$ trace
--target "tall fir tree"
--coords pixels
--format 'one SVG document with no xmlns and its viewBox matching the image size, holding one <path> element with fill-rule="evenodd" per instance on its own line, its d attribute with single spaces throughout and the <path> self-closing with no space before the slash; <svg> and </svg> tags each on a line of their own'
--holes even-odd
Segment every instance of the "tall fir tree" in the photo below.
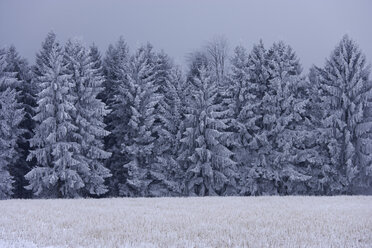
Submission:
<svg viewBox="0 0 372 248">
<path fill-rule="evenodd" d="M 92 69 L 94 69 L 96 74 L 101 75 L 103 75 L 103 66 L 101 54 L 97 46 L 93 43 L 89 48 L 89 56 L 91 57 Z M 104 89 L 103 84 L 103 82 L 101 87 L 103 92 Z M 104 81 L 105 83 L 105 80 Z"/>
<path fill-rule="evenodd" d="M 103 84 L 104 90 L 98 95 L 106 105 L 111 105 L 111 103 L 115 101 L 115 96 L 118 92 L 118 88 L 122 79 L 123 75 L 127 71 L 127 67 L 130 57 L 129 53 L 129 49 L 126 42 L 122 36 L 118 40 L 115 45 L 110 44 L 106 53 L 103 63 L 103 67 L 105 78 L 106 79 Z"/>
<path fill-rule="evenodd" d="M 18 145 L 18 139 L 25 131 L 19 126 L 24 116 L 24 111 L 21 105 L 17 101 L 17 93 L 14 87 L 18 82 L 16 78 L 16 72 L 11 72 L 7 71 L 7 59 L 6 49 L 0 49 L 0 199 L 10 198 L 13 194 L 14 184 L 13 175 L 12 177 L 9 171 L 16 170 L 12 168 L 18 166 L 19 159 L 21 156 Z"/>
<path fill-rule="evenodd" d="M 166 195 L 179 195 L 182 191 L 180 187 L 182 178 L 182 174 L 181 169 L 177 160 L 180 145 L 179 141 L 181 136 L 180 129 L 182 125 L 181 112 L 181 100 L 180 95 L 181 93 L 179 87 L 182 79 L 179 70 L 177 70 L 168 56 L 163 52 L 156 54 L 154 66 L 155 74 L 155 84 L 157 88 L 156 92 L 160 97 L 158 104 L 155 107 L 156 118 L 155 122 L 156 130 L 155 152 L 157 155 L 157 160 L 154 165 L 154 169 L 157 173 L 157 177 L 162 179 L 156 178 L 150 186 L 153 195 L 163 196 Z"/>
<path fill-rule="evenodd" d="M 84 181 L 81 176 L 84 170 L 75 156 L 79 151 L 79 147 L 77 142 L 73 141 L 72 137 L 76 137 L 78 128 L 73 124 L 72 114 L 76 112 L 74 104 L 76 99 L 72 91 L 71 75 L 67 74 L 67 67 L 64 57 L 64 52 L 62 48 L 56 40 L 56 35 L 51 31 L 43 43 L 41 51 L 37 54 L 36 65 L 38 94 L 37 95 L 37 103 L 36 114 L 33 119 L 37 122 L 33 137 L 30 142 L 33 149 L 30 153 L 28 159 L 36 158 L 38 166 L 34 168 L 25 176 L 29 183 L 27 189 L 32 190 L 36 196 L 45 197 L 77 197 L 84 186 Z"/>
<path fill-rule="evenodd" d="M 307 153 L 303 143 L 307 131 L 311 132 L 312 128 L 306 116 L 306 105 L 307 107 L 306 91 L 307 83 L 301 76 L 301 66 L 296 56 L 291 47 L 282 42 L 278 42 L 273 44 L 271 48 L 267 53 L 267 63 L 269 79 L 266 91 L 264 95 L 262 104 L 263 116 L 262 122 L 263 126 L 263 132 L 266 142 L 267 155 L 265 159 L 268 164 L 268 171 L 271 184 L 265 193 L 275 194 L 306 193 L 306 188 L 304 185 L 305 181 L 311 178 L 299 165 L 298 156 L 300 152 Z"/>
<path fill-rule="evenodd" d="M 357 130 L 359 134 L 358 147 L 357 152 L 358 150 L 358 175 L 353 183 L 353 193 L 372 194 L 372 81 L 368 81 L 370 82 L 365 86 L 365 93 L 364 112 L 363 119 L 362 123 L 358 125 Z"/>
<path fill-rule="evenodd" d="M 291 47 L 282 42 L 274 43 L 272 48 L 268 51 L 269 73 L 272 78 L 269 85 L 269 94 L 266 95 L 268 100 L 272 101 L 272 105 L 269 109 L 269 115 L 266 122 L 270 128 L 269 132 L 272 150 L 270 162 L 275 170 L 278 180 L 276 183 L 278 193 L 283 194 L 294 194 L 306 192 L 305 182 L 311 178 L 311 175 L 307 175 L 305 168 L 307 167 L 306 158 L 301 158 L 307 156 L 309 152 L 305 146 L 305 138 L 310 135 L 310 139 L 315 137 L 312 135 L 313 128 L 308 118 L 306 108 L 309 103 L 307 92 L 308 85 L 306 80 L 301 75 L 302 70 L 299 61 Z"/>
<path fill-rule="evenodd" d="M 294 151 L 299 152 L 306 149 L 301 145 L 305 131 L 312 132 L 312 127 L 304 128 L 308 121 L 304 113 L 307 105 L 305 93 L 308 85 L 304 79 L 300 77 L 301 68 L 293 50 L 282 42 L 276 43 L 267 51 L 261 42 L 255 46 L 246 60 L 243 48 L 238 48 L 232 61 L 233 67 L 232 81 L 237 85 L 233 105 L 236 115 L 235 125 L 237 133 L 238 149 L 236 156 L 241 168 L 241 194 L 246 195 L 277 194 L 289 194 L 289 192 L 303 193 L 307 190 L 303 183 L 311 177 L 299 168 L 299 162 Z"/>
<path fill-rule="evenodd" d="M 245 51 L 241 48 L 237 48 L 232 63 L 232 75 L 233 85 L 238 84 L 237 90 L 233 99 L 236 118 L 234 122 L 236 127 L 237 135 L 236 139 L 238 144 L 236 154 L 236 158 L 238 162 L 241 176 L 240 179 L 240 195 L 252 195 L 273 194 L 277 191 L 273 181 L 276 175 L 268 158 L 271 151 L 268 134 L 269 128 L 264 122 L 265 114 L 267 114 L 267 108 L 271 106 L 270 101 L 265 101 L 265 95 L 268 91 L 270 83 L 270 78 L 268 60 L 268 52 L 265 48 L 262 41 L 258 42 L 249 54 L 245 56 Z"/>
<path fill-rule="evenodd" d="M 122 151 L 128 159 L 122 166 L 124 167 L 126 180 L 120 183 L 120 195 L 127 196 L 151 196 L 157 192 L 152 192 L 151 184 L 156 180 L 164 180 L 164 178 L 156 172 L 152 166 L 157 160 L 157 156 L 154 152 L 155 148 L 156 131 L 155 120 L 156 120 L 155 107 L 159 102 L 159 95 L 155 92 L 159 89 L 155 84 L 155 76 L 153 60 L 153 53 L 150 45 L 140 47 L 131 60 L 130 65 L 130 71 L 127 82 L 120 86 L 120 93 L 118 100 L 123 102 L 130 111 L 128 120 L 125 131 L 123 143 L 121 143 Z"/>
<path fill-rule="evenodd" d="M 110 45 L 107 51 L 103 64 L 103 70 L 105 78 L 103 85 L 104 89 L 98 96 L 106 105 L 111 112 L 105 116 L 104 121 L 110 134 L 105 139 L 105 150 L 112 153 L 111 157 L 106 160 L 106 166 L 111 172 L 112 176 L 109 181 L 109 194 L 113 196 L 119 196 L 119 185 L 124 182 L 126 173 L 122 163 L 129 160 L 122 151 L 122 145 L 127 138 L 128 123 L 130 118 L 130 108 L 127 101 L 130 99 L 123 96 L 124 92 L 120 92 L 120 88 L 128 89 L 128 81 L 130 70 L 130 56 L 128 46 L 121 36 L 119 40 L 115 45 Z"/>
<path fill-rule="evenodd" d="M 17 92 L 17 100 L 24 110 L 24 115 L 20 124 L 20 126 L 24 131 L 22 135 L 19 135 L 17 140 L 19 153 L 19 157 L 17 162 L 17 166 L 12 166 L 9 171 L 14 178 L 14 193 L 13 197 L 18 198 L 27 198 L 31 197 L 30 191 L 23 188 L 27 185 L 27 181 L 24 177 L 31 169 L 35 165 L 34 161 L 26 161 L 30 148 L 29 140 L 33 135 L 33 130 L 35 127 L 35 122 L 32 118 L 36 104 L 35 94 L 36 92 L 32 80 L 33 77 L 31 69 L 26 60 L 20 57 L 14 46 L 12 46 L 7 50 L 6 57 L 7 64 L 6 71 L 12 73 L 16 73 L 16 79 L 19 81 L 12 86 Z"/>
<path fill-rule="evenodd" d="M 232 152 L 227 148 L 223 142 L 224 135 L 227 128 L 225 116 L 221 104 L 215 103 L 219 92 L 218 84 L 213 80 L 206 67 L 201 66 L 197 76 L 193 79 L 192 86 L 189 93 L 188 108 L 186 115 L 186 129 L 181 140 L 183 144 L 183 151 L 180 156 L 180 160 L 184 162 L 185 176 L 184 182 L 187 195 L 197 195 L 201 196 L 210 195 L 227 195 L 236 194 L 237 190 L 237 180 L 236 165 L 232 158 Z"/>
<path fill-rule="evenodd" d="M 77 128 L 74 140 L 79 146 L 78 152 L 75 156 L 79 164 L 79 171 L 84 183 L 84 189 L 83 196 L 90 195 L 102 195 L 108 191 L 107 187 L 105 184 L 105 179 L 111 176 L 109 170 L 103 166 L 103 160 L 109 158 L 111 154 L 103 149 L 103 138 L 109 134 L 104 128 L 103 117 L 107 115 L 108 111 L 105 105 L 101 100 L 97 99 L 97 95 L 102 91 L 101 85 L 104 80 L 99 64 L 98 58 L 91 56 L 92 53 L 96 55 L 97 50 L 93 47 L 93 50 L 86 49 L 79 40 L 69 40 L 65 47 L 65 56 L 68 74 L 72 75 L 70 80 L 72 84 L 72 93 L 76 99 L 74 103 L 75 109 L 72 115 L 73 123 Z"/>
<path fill-rule="evenodd" d="M 306 139 L 306 146 L 310 147 L 312 146 L 317 153 L 312 153 L 312 164 L 307 169 L 312 176 L 312 178 L 307 182 L 308 190 L 307 194 L 314 195 L 331 195 L 340 192 L 342 182 L 344 177 L 339 172 L 337 166 L 334 166 L 330 155 L 329 138 L 329 131 L 327 127 L 323 125 L 324 120 L 327 113 L 325 106 L 321 100 L 324 96 L 320 81 L 320 76 L 318 72 L 319 68 L 314 66 L 310 68 L 308 79 L 311 86 L 308 90 L 309 105 L 307 108 L 307 113 L 312 116 L 311 122 L 314 127 L 313 133 L 315 137 L 310 140 Z"/>
<path fill-rule="evenodd" d="M 334 193 L 351 193 L 358 188 L 363 188 L 364 183 L 370 184 L 371 180 L 370 171 L 371 157 L 369 148 L 371 143 L 370 134 L 372 125 L 368 117 L 371 86 L 369 79 L 369 68 L 366 62 L 366 58 L 354 41 L 345 35 L 333 52 L 323 68 L 318 70 L 320 83 L 322 91 L 322 101 L 325 113 L 323 124 L 323 128 L 326 129 L 328 137 L 327 143 L 332 166 L 339 172 L 339 177 L 330 191 Z"/>
</svg>

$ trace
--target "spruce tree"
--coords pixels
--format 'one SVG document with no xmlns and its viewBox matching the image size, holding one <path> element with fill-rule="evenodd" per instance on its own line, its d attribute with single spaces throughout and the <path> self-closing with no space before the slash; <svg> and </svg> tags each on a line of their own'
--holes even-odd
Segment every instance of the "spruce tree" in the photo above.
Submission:
<svg viewBox="0 0 372 248">
<path fill-rule="evenodd" d="M 91 57 L 91 52 L 82 45 L 80 41 L 76 40 L 69 40 L 65 47 L 65 57 L 67 65 L 68 74 L 72 75 L 70 81 L 72 84 L 72 93 L 76 99 L 74 103 L 75 109 L 72 115 L 73 123 L 77 128 L 76 135 L 73 139 L 78 145 L 78 153 L 75 157 L 79 164 L 80 173 L 85 185 L 83 195 L 101 195 L 107 192 L 107 187 L 104 183 L 106 178 L 110 176 L 109 170 L 103 166 L 104 159 L 110 158 L 110 153 L 105 151 L 103 145 L 103 138 L 108 135 L 103 122 L 103 118 L 108 112 L 105 105 L 101 100 L 97 99 L 97 95 L 102 91 L 101 85 L 104 80 L 99 67 L 95 69 L 93 67 L 98 65 L 97 57 Z M 93 49 L 93 53 L 97 51 Z"/>
<path fill-rule="evenodd" d="M 106 166 L 111 172 L 112 176 L 109 181 L 108 186 L 109 184 L 110 195 L 115 196 L 119 196 L 119 185 L 124 182 L 126 173 L 122 163 L 128 161 L 126 154 L 122 152 L 122 145 L 127 138 L 126 137 L 130 115 L 129 98 L 125 97 L 126 91 L 120 93 L 120 88 L 128 89 L 128 81 L 130 69 L 129 63 L 130 59 L 129 50 L 122 36 L 115 45 L 116 46 L 110 45 L 107 51 L 103 64 L 103 70 L 105 78 L 103 85 L 104 89 L 98 96 L 106 105 L 111 112 L 105 116 L 104 121 L 110 134 L 105 139 L 105 150 L 112 153 L 111 157 L 106 160 Z"/>
<path fill-rule="evenodd" d="M 266 51 L 261 41 L 259 44 L 254 46 L 246 61 L 244 52 L 241 48 L 237 50 L 233 61 L 233 71 L 232 78 L 239 86 L 239 96 L 235 98 L 237 114 L 236 122 L 240 152 L 236 154 L 241 166 L 241 194 L 246 195 L 277 194 L 287 194 L 291 192 L 306 192 L 306 187 L 302 184 L 311 177 L 299 168 L 296 153 L 305 148 L 300 146 L 307 121 L 304 114 L 307 105 L 306 96 L 300 92 L 306 92 L 307 83 L 300 76 L 301 68 L 295 54 L 290 47 L 281 42 L 275 43 L 270 50 Z M 313 127 L 308 127 L 310 133 Z"/>
<path fill-rule="evenodd" d="M 18 82 L 16 78 L 16 73 L 6 71 L 7 66 L 6 55 L 6 49 L 0 49 L 0 199 L 10 198 L 13 194 L 13 186 L 14 180 L 10 173 L 11 170 L 14 170 L 13 167 L 17 167 L 17 163 L 21 155 L 19 150 L 17 141 L 24 131 L 20 126 L 22 120 L 24 115 L 24 111 L 21 105 L 17 101 L 17 93 L 13 86 Z"/>
<path fill-rule="evenodd" d="M 308 153 L 312 159 L 311 165 L 307 169 L 312 176 L 312 177 L 307 183 L 308 191 L 307 193 L 311 195 L 330 195 L 340 191 L 340 175 L 337 169 L 337 167 L 333 166 L 329 146 L 329 135 L 328 128 L 323 125 L 324 120 L 327 113 L 325 106 L 322 101 L 323 96 L 320 81 L 319 68 L 313 66 L 310 70 L 308 77 L 308 81 L 310 85 L 308 89 L 308 94 L 309 104 L 307 108 L 307 113 L 312 117 L 310 119 L 314 129 L 312 133 L 314 137 L 306 140 L 306 146 L 314 148 L 315 153 Z"/>
<path fill-rule="evenodd" d="M 365 86 L 365 92 L 364 113 L 362 123 L 358 125 L 357 130 L 356 130 L 359 134 L 358 146 L 357 150 L 358 158 L 358 175 L 353 183 L 353 193 L 361 193 L 372 194 L 372 131 L 372 81 L 368 81 L 370 82 Z"/>
<path fill-rule="evenodd" d="M 197 75 L 193 80 L 188 102 L 189 104 L 186 116 L 186 129 L 181 140 L 184 149 L 181 155 L 181 161 L 184 161 L 185 173 L 185 177 L 184 182 L 187 195 L 197 195 L 201 196 L 210 195 L 226 195 L 235 194 L 237 190 L 237 182 L 236 163 L 231 159 L 233 153 L 227 148 L 223 142 L 227 121 L 224 117 L 222 105 L 215 102 L 219 92 L 217 82 L 213 81 L 211 76 L 206 67 L 201 66 Z"/>
<path fill-rule="evenodd" d="M 157 160 L 152 168 L 157 172 L 154 182 L 150 186 L 151 195 L 155 195 L 159 196 L 166 195 L 179 195 L 181 192 L 180 186 L 182 177 L 181 170 L 177 161 L 177 158 L 180 145 L 179 141 L 181 136 L 180 129 L 182 119 L 181 118 L 181 102 L 180 95 L 181 93 L 179 87 L 181 82 L 180 73 L 175 67 L 168 56 L 163 52 L 157 54 L 154 65 L 155 75 L 155 85 L 158 87 L 156 93 L 160 96 L 158 104 L 155 107 L 156 118 L 155 122 L 156 130 L 155 152 L 157 155 Z M 163 179 L 159 181 L 158 176 Z"/>
<path fill-rule="evenodd" d="M 17 162 L 17 166 L 12 166 L 9 171 L 14 178 L 14 193 L 13 197 L 20 198 L 27 198 L 31 196 L 30 192 L 23 187 L 27 185 L 27 181 L 24 177 L 31 169 L 35 165 L 34 161 L 26 161 L 30 149 L 29 140 L 32 137 L 35 126 L 35 121 L 31 118 L 34 114 L 34 108 L 36 107 L 35 88 L 32 81 L 33 77 L 31 69 L 26 60 L 20 57 L 14 46 L 11 46 L 6 52 L 6 59 L 7 65 L 5 69 L 7 72 L 14 73 L 17 80 L 18 81 L 11 86 L 16 90 L 17 101 L 24 108 L 24 115 L 20 124 L 20 127 L 24 130 L 23 134 L 18 136 L 17 144 L 18 144 L 19 157 Z"/>
<path fill-rule="evenodd" d="M 271 151 L 271 146 L 269 142 L 269 128 L 264 122 L 264 117 L 268 112 L 267 108 L 272 104 L 263 97 L 268 93 L 270 79 L 268 61 L 268 53 L 261 40 L 260 43 L 255 45 L 250 53 L 246 56 L 243 48 L 237 48 L 232 63 L 232 79 L 234 84 L 238 84 L 236 96 L 234 97 L 236 117 L 235 126 L 236 124 L 238 147 L 236 154 L 241 176 L 240 181 L 241 195 L 250 195 L 273 194 L 277 191 L 273 181 L 275 173 L 268 158 Z"/>
<path fill-rule="evenodd" d="M 144 196 L 153 195 L 150 184 L 157 180 L 166 180 L 161 176 L 152 167 L 157 160 L 157 156 L 154 152 L 155 150 L 156 128 L 154 123 L 156 119 L 155 111 L 155 107 L 159 102 L 159 95 L 155 92 L 159 89 L 155 85 L 155 77 L 153 59 L 153 53 L 150 45 L 140 47 L 132 58 L 130 64 L 130 72 L 124 84 L 120 85 L 118 99 L 120 105 L 125 107 L 129 110 L 127 122 L 122 123 L 127 127 L 124 131 L 123 141 L 120 145 L 122 146 L 122 151 L 127 159 L 127 162 L 123 164 L 126 180 L 120 183 L 120 195 L 127 196 Z"/>
<path fill-rule="evenodd" d="M 37 103 L 36 114 L 33 119 L 37 122 L 33 137 L 30 141 L 31 145 L 34 149 L 30 153 L 28 159 L 36 158 L 37 162 L 37 167 L 33 168 L 25 177 L 29 182 L 27 189 L 32 190 L 36 196 L 53 197 L 77 197 L 84 186 L 84 181 L 81 174 L 87 173 L 75 156 L 79 151 L 79 146 L 72 138 L 78 136 L 77 132 L 78 128 L 73 124 L 72 114 L 76 112 L 75 104 L 76 98 L 73 94 L 72 90 L 71 75 L 67 74 L 67 67 L 64 57 L 64 51 L 57 41 L 54 33 L 49 33 L 42 45 L 42 49 L 37 55 L 36 65 L 38 94 L 37 95 Z"/>
<path fill-rule="evenodd" d="M 318 70 L 322 93 L 322 101 L 325 112 L 323 126 L 327 131 L 328 138 L 327 143 L 332 166 L 339 174 L 330 190 L 334 193 L 346 192 L 350 193 L 357 188 L 368 187 L 365 183 L 370 183 L 370 169 L 371 159 L 369 146 L 370 142 L 371 123 L 368 117 L 369 113 L 369 103 L 371 91 L 371 85 L 368 79 L 369 75 L 369 69 L 366 62 L 366 58 L 354 41 L 345 35 L 333 52 L 323 68 Z"/>
<path fill-rule="evenodd" d="M 98 48 L 95 44 L 92 44 L 89 48 L 89 56 L 91 57 L 92 69 L 94 69 L 96 74 L 101 75 L 103 75 L 103 65 L 101 56 L 100 52 Z M 103 84 L 102 87 L 102 92 L 103 90 Z"/>
<path fill-rule="evenodd" d="M 110 106 L 115 100 L 115 96 L 118 92 L 118 88 L 123 77 L 123 76 L 127 70 L 127 66 L 129 59 L 129 50 L 126 42 L 121 36 L 115 45 L 110 44 L 107 51 L 106 50 L 106 55 L 103 62 L 103 67 L 105 78 L 103 85 L 104 89 L 99 95 L 99 96 L 106 105 Z"/>
<path fill-rule="evenodd" d="M 267 154 L 265 159 L 268 164 L 266 171 L 271 185 L 265 191 L 265 193 L 276 194 L 305 193 L 307 189 L 304 185 L 306 181 L 311 178 L 302 167 L 306 167 L 303 162 L 298 160 L 301 153 L 305 154 L 308 152 L 304 144 L 305 136 L 312 132 L 312 127 L 307 117 L 306 109 L 308 102 L 306 91 L 308 84 L 301 75 L 301 67 L 297 58 L 291 47 L 282 42 L 274 43 L 271 49 L 267 53 L 268 83 L 266 92 L 264 93 L 262 105 L 263 115 L 262 121 L 263 127 L 263 132 L 266 143 Z"/>
</svg>

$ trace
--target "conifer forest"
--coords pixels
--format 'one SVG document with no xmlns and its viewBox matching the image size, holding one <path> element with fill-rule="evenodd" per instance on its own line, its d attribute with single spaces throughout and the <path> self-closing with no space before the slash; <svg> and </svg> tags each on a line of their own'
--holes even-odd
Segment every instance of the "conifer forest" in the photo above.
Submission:
<svg viewBox="0 0 372 248">
<path fill-rule="evenodd" d="M 103 52 L 94 45 L 87 45 L 79 39 L 70 39 L 62 43 L 54 32 L 49 32 L 37 52 L 34 64 L 30 64 L 13 46 L 0 48 L 0 199 L 17 198 L 63 198 L 199 196 L 321 195 L 372 194 L 372 86 L 369 63 L 355 40 L 345 35 L 326 56 L 325 64 L 312 66 L 308 71 L 303 70 L 300 59 L 290 45 L 280 41 L 268 45 L 258 39 L 256 44 L 227 49 L 227 41 L 222 38 L 212 39 L 204 46 L 189 54 L 186 67 L 177 65 L 169 55 L 148 43 L 133 49 L 127 45 L 125 38 L 121 37 Z"/>
</svg>

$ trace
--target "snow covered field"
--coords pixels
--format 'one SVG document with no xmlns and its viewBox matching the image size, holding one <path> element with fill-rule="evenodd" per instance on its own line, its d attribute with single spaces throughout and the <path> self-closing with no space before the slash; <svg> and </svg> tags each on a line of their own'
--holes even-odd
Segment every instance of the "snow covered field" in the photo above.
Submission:
<svg viewBox="0 0 372 248">
<path fill-rule="evenodd" d="M 0 247 L 372 247 L 372 197 L 353 196 L 335 197 L 216 197 L 194 198 L 144 198 L 56 200 L 10 200 L 0 201 Z"/>
</svg>

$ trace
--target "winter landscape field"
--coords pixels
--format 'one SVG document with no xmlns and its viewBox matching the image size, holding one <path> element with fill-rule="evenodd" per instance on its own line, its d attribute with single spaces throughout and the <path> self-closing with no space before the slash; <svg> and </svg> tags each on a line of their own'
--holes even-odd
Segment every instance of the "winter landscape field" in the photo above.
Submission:
<svg viewBox="0 0 372 248">
<path fill-rule="evenodd" d="M 362 196 L 308 197 L 293 196 L 284 197 L 216 197 L 194 198 L 129 198 L 61 200 L 8 200 L 0 202 L 1 215 L 0 220 L 0 247 L 158 247 L 372 247 L 372 197 Z"/>
<path fill-rule="evenodd" d="M 201 1 L 175 0 L 69 0 L 61 1 L 39 0 L 0 0 L 0 248 L 63 248 L 212 247 L 216 248 L 235 247 L 344 247 L 372 247 L 372 62 L 372 0 L 314 0 L 310 1 L 276 0 L 205 0 Z"/>
</svg>

